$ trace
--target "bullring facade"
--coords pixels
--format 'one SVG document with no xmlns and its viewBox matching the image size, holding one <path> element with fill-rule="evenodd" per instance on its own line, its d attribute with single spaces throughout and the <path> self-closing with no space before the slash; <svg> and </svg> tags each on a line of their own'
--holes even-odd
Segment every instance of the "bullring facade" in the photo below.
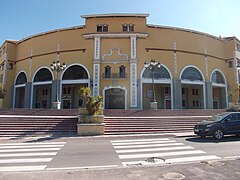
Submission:
<svg viewBox="0 0 240 180">
<path fill-rule="evenodd" d="M 61 108 L 78 108 L 85 105 L 80 93 L 81 86 L 89 86 L 92 90 L 94 96 L 102 95 L 104 99 L 104 109 L 149 109 L 153 97 L 152 80 L 152 72 L 144 67 L 144 62 L 154 59 L 160 62 L 161 66 L 154 74 L 154 82 L 158 109 L 217 109 L 226 108 L 230 102 L 239 102 L 239 81 L 240 43 L 238 39 L 234 37 L 221 38 L 200 32 L 179 28 L 146 24 L 148 14 L 99 14 L 81 16 L 85 21 L 86 25 L 55 30 L 34 35 L 18 41 L 7 40 L 0 46 L 0 87 L 6 90 L 6 95 L 3 100 L 3 108 L 52 108 L 56 98 L 57 88 L 61 103 Z M 50 68 L 51 63 L 57 59 L 66 63 L 67 67 L 58 76 Z"/>
</svg>

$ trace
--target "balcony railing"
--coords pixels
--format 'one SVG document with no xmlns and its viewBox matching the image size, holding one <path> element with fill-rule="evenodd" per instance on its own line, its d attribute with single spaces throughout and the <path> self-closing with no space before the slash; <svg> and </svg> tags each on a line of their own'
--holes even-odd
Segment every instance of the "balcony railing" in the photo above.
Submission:
<svg viewBox="0 0 240 180">
<path fill-rule="evenodd" d="M 127 73 L 124 74 L 114 73 L 107 74 L 103 73 L 102 76 L 104 79 L 126 79 L 127 77 Z"/>
</svg>

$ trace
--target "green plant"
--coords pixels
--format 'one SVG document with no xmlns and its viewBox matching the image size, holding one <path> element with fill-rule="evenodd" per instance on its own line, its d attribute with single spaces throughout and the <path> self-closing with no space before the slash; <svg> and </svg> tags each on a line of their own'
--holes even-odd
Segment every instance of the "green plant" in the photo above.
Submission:
<svg viewBox="0 0 240 180">
<path fill-rule="evenodd" d="M 4 89 L 0 89 L 0 99 L 4 99 L 4 98 L 6 95 L 6 90 Z"/>
<path fill-rule="evenodd" d="M 89 87 L 82 87 L 81 89 L 81 93 L 84 98 L 86 102 L 86 107 L 89 115 L 95 115 L 99 114 L 100 111 L 99 111 L 102 107 L 103 97 L 101 96 L 97 96 L 97 98 L 96 98 L 91 95 L 91 91 Z"/>
</svg>

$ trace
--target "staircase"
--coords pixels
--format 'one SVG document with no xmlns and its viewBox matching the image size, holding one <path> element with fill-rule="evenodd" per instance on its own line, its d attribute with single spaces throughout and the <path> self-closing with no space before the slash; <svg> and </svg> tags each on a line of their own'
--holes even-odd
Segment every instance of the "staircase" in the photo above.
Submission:
<svg viewBox="0 0 240 180">
<path fill-rule="evenodd" d="M 193 128 L 196 123 L 208 118 L 208 117 L 226 110 L 201 110 L 196 110 L 140 110 L 104 110 L 105 120 L 105 134 L 109 135 L 128 134 L 156 133 L 167 133 L 182 132 L 186 132 L 193 131 Z"/>
<path fill-rule="evenodd" d="M 28 136 L 69 136 L 77 134 L 77 126 L 76 128 L 77 120 L 77 116 L 78 110 L 55 110 L 33 109 L 35 110 L 27 109 L 0 109 L 0 137 L 5 137 Z"/>
<path fill-rule="evenodd" d="M 193 131 L 193 127 L 196 123 L 201 121 L 212 115 L 225 111 L 226 110 L 203 110 L 197 109 L 195 110 L 104 110 L 105 120 L 104 118 L 105 126 L 105 134 L 108 135 L 131 134 L 156 133 L 162 133 L 185 132 Z M 77 136 L 77 121 L 78 109 L 63 109 L 59 110 L 45 109 L 0 109 L 0 137 L 31 136 Z"/>
</svg>

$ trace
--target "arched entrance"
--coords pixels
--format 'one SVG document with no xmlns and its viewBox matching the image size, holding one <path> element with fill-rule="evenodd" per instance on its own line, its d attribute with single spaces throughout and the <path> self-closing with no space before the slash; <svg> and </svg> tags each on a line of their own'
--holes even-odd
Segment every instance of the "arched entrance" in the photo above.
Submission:
<svg viewBox="0 0 240 180">
<path fill-rule="evenodd" d="M 158 109 L 171 109 L 172 107 L 172 77 L 169 70 L 168 70 L 166 66 L 162 65 L 161 66 L 158 70 L 154 72 L 154 83 L 156 100 L 158 103 Z M 141 76 L 141 87 L 142 109 L 150 109 L 150 101 L 152 100 L 153 96 L 152 77 L 152 73 L 150 69 L 143 69 Z"/>
<path fill-rule="evenodd" d="M 34 75 L 33 78 L 32 99 L 32 107 L 35 108 L 51 108 L 52 89 L 52 85 L 53 75 L 51 71 L 48 67 L 43 67 L 39 69 L 38 69 Z"/>
<path fill-rule="evenodd" d="M 226 80 L 223 74 L 220 70 L 214 70 L 211 75 L 212 88 L 213 98 L 213 109 L 223 109 L 227 107 L 227 101 L 226 84 Z"/>
<path fill-rule="evenodd" d="M 199 69 L 193 66 L 186 66 L 182 71 L 180 77 L 181 77 L 182 91 L 181 90 L 182 96 L 182 108 L 185 109 L 202 109 L 206 107 L 205 102 L 205 88 L 203 75 Z"/>
<path fill-rule="evenodd" d="M 104 88 L 103 92 L 104 96 L 104 109 L 127 109 L 127 101 L 126 103 L 127 96 L 126 89 L 121 87 L 107 87 L 109 88 Z"/>
<path fill-rule="evenodd" d="M 72 109 L 82 107 L 84 106 L 84 103 L 80 93 L 81 88 L 85 86 L 90 86 L 90 77 L 89 73 L 85 67 L 83 65 L 79 64 L 73 64 L 69 66 L 68 66 L 64 72 L 62 73 L 61 80 L 62 80 L 61 83 L 62 87 L 61 90 L 62 104 L 62 108 L 65 109 Z"/>
<path fill-rule="evenodd" d="M 27 77 L 25 72 L 23 71 L 21 71 L 17 76 L 15 81 L 14 88 L 14 102 L 13 107 L 16 108 L 24 108 L 25 106 L 25 85 L 27 81 Z"/>
</svg>

